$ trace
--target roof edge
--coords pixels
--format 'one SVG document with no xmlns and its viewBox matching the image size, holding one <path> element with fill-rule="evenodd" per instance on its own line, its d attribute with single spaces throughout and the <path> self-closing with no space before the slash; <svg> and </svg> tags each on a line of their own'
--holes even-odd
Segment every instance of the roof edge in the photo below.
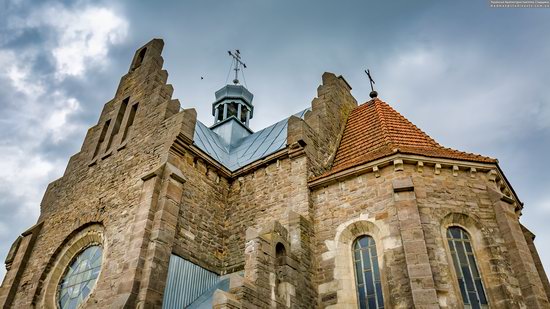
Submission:
<svg viewBox="0 0 550 309">
<path fill-rule="evenodd" d="M 488 170 L 492 167 L 498 167 L 497 162 L 479 162 L 448 158 L 432 157 L 415 154 L 409 154 L 397 152 L 390 155 L 386 155 L 370 161 L 360 163 L 337 170 L 332 170 L 326 173 L 309 179 L 308 184 L 309 188 L 313 188 L 328 184 L 338 180 L 373 171 L 373 166 L 381 167 L 392 164 L 393 160 L 400 159 L 410 162 L 416 162 L 421 161 L 430 164 L 435 164 L 437 163 L 449 166 L 453 165 L 466 167 L 466 166 L 478 168 L 481 170 Z"/>
</svg>

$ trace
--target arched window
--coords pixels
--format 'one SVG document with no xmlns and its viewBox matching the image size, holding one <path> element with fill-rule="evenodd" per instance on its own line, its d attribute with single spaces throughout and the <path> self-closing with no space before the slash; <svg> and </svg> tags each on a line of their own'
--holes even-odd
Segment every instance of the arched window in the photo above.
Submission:
<svg viewBox="0 0 550 309">
<path fill-rule="evenodd" d="M 142 63 L 144 59 L 147 49 L 148 48 L 144 48 L 139 51 L 139 52 L 132 67 L 132 71 L 133 71 L 139 67 Z"/>
<path fill-rule="evenodd" d="M 454 226 L 447 229 L 447 238 L 458 280 L 458 284 L 460 288 L 461 293 L 464 304 L 467 308 L 487 308 L 487 300 L 471 244 L 469 234 L 462 228 Z"/>
<path fill-rule="evenodd" d="M 356 278 L 357 294 L 359 302 L 359 308 L 371 309 L 384 308 L 384 306 L 378 261 L 375 240 L 370 236 L 365 235 L 359 237 L 355 240 L 353 248 L 354 256 Z"/>
</svg>

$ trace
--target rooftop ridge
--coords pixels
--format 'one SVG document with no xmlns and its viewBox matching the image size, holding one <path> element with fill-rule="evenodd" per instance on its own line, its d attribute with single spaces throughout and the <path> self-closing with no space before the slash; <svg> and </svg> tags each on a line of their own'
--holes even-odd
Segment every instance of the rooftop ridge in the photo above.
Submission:
<svg viewBox="0 0 550 309">
<path fill-rule="evenodd" d="M 366 103 L 367 104 L 373 104 L 373 106 L 375 110 L 378 117 L 377 119 L 380 124 L 382 130 L 381 130 L 385 144 L 391 147 L 392 143 L 392 141 L 388 133 L 388 128 L 386 123 L 385 118 L 383 115 L 383 111 L 381 110 L 380 106 L 375 103 L 380 102 L 382 101 L 375 99 L 377 98 L 373 98 L 372 100 Z"/>
</svg>

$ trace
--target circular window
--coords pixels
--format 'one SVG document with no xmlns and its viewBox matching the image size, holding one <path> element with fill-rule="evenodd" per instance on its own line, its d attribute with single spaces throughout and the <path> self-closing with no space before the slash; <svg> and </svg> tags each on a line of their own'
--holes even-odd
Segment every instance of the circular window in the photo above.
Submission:
<svg viewBox="0 0 550 309">
<path fill-rule="evenodd" d="M 76 308 L 87 298 L 95 284 L 101 268 L 102 256 L 102 247 L 98 245 L 92 245 L 83 250 L 73 258 L 60 281 L 58 288 L 58 301 L 59 307 L 63 309 L 68 308 Z"/>
</svg>

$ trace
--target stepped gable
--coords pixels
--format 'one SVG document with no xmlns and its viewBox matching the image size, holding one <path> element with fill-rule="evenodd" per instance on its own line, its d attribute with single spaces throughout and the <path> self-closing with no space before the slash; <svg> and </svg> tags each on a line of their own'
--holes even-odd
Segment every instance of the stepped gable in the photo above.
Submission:
<svg viewBox="0 0 550 309">
<path fill-rule="evenodd" d="M 496 159 L 475 154 L 463 152 L 442 146 L 382 100 L 375 98 L 355 108 L 350 114 L 338 149 L 331 170 L 316 178 L 321 178 L 343 170 L 397 153 L 420 155 L 430 157 L 451 159 L 487 163 L 497 163 Z"/>
</svg>

